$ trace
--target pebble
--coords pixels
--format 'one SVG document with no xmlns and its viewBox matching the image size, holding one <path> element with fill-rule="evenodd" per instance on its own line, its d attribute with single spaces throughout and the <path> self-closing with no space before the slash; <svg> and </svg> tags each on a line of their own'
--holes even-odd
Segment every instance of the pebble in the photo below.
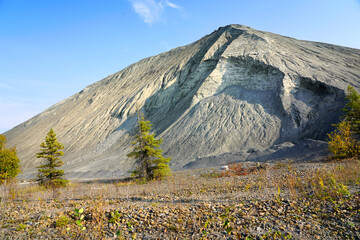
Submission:
<svg viewBox="0 0 360 240">
<path fill-rule="evenodd" d="M 0 226 L 10 226 L 0 228 L 0 239 L 50 239 L 71 238 L 65 234 L 74 233 L 77 239 L 103 239 L 107 236 L 113 238 L 115 233 L 119 231 L 123 239 L 225 239 L 236 239 L 236 233 L 240 234 L 240 239 L 244 239 L 248 236 L 256 240 L 271 230 L 270 234 L 279 231 L 284 236 L 291 234 L 292 239 L 358 239 L 358 232 L 360 228 L 359 196 L 355 195 L 346 199 L 338 207 L 338 215 L 333 215 L 331 202 L 319 201 L 315 199 L 308 199 L 279 202 L 273 198 L 263 199 L 258 191 L 258 199 L 247 196 L 218 201 L 216 197 L 209 197 L 203 202 L 199 196 L 198 201 L 186 201 L 182 199 L 176 201 L 175 197 L 169 195 L 158 197 L 154 194 L 156 200 L 169 198 L 168 202 L 158 202 L 154 204 L 132 195 L 130 200 L 115 200 L 111 203 L 105 203 L 101 207 L 97 206 L 94 200 L 79 200 L 72 203 L 64 202 L 61 208 L 50 203 L 45 203 L 39 207 L 38 202 L 0 204 Z M 73 208 L 85 207 L 85 212 L 94 211 L 91 219 L 82 221 L 87 228 L 82 232 L 73 221 Z M 72 220 L 68 225 L 70 230 L 53 225 L 61 216 L 67 216 Z M 122 214 L 118 223 L 109 223 L 110 213 L 117 211 Z M 27 231 L 16 231 L 20 223 L 27 225 Z M 229 235 L 226 231 L 224 225 L 233 229 Z M 30 226 L 33 236 L 29 234 Z M 321 216 L 328 216 L 324 220 Z M 206 237 L 202 236 L 206 230 Z M 352 205 L 353 211 L 348 207 Z"/>
</svg>

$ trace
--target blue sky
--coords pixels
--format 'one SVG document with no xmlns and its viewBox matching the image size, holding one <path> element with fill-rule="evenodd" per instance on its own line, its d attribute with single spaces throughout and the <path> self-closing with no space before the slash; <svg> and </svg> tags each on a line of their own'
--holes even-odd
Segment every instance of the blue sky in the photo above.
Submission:
<svg viewBox="0 0 360 240">
<path fill-rule="evenodd" d="M 300 39 L 326 42 L 360 49 L 360 0 L 222 0 L 87 0 L 0 0 L 0 134 L 37 114 L 54 104 L 78 92 L 87 86 L 141 59 L 158 54 L 176 47 L 188 44 L 214 31 L 219 27 L 234 23 L 246 25 L 259 30 L 267 31 Z"/>
</svg>

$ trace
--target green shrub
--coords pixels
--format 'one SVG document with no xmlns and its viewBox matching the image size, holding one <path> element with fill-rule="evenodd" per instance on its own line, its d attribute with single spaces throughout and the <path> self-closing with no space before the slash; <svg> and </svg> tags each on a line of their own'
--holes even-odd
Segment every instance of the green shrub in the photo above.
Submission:
<svg viewBox="0 0 360 240">
<path fill-rule="evenodd" d="M 64 227 L 68 225 L 70 221 L 70 220 L 67 216 L 63 215 L 65 216 L 62 216 L 57 220 L 55 226 L 61 228 L 59 227 Z"/>
<path fill-rule="evenodd" d="M 324 173 L 326 174 L 319 174 L 313 178 L 312 182 L 313 192 L 314 192 L 313 196 L 320 199 L 325 200 L 336 200 L 350 195 L 350 193 L 346 185 L 343 184 L 337 181 L 336 180 L 333 174 L 329 173 Z"/>
<path fill-rule="evenodd" d="M 120 222 L 122 215 L 122 214 L 117 211 L 113 212 L 110 213 L 110 218 L 108 222 L 111 223 L 115 223 L 115 224 Z"/>
<path fill-rule="evenodd" d="M 0 184 L 5 182 L 5 181 L 13 179 L 17 176 L 20 171 L 19 159 L 17 155 L 16 149 L 15 147 L 11 148 L 6 148 L 6 138 L 4 135 L 0 135 Z"/>
<path fill-rule="evenodd" d="M 79 209 L 75 208 L 74 211 L 74 215 L 76 219 L 76 224 L 80 229 L 81 230 L 85 230 L 86 228 L 87 227 L 83 226 L 84 215 L 83 213 L 84 209 L 82 208 Z"/>
</svg>

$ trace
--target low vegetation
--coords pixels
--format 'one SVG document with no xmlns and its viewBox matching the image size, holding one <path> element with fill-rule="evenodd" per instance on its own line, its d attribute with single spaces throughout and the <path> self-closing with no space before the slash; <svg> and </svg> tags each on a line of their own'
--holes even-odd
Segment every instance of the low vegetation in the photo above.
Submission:
<svg viewBox="0 0 360 240">
<path fill-rule="evenodd" d="M 135 181 L 72 183 L 61 189 L 61 195 L 55 200 L 50 191 L 37 185 L 18 185 L 18 194 L 15 198 L 8 195 L 4 185 L 1 190 L 0 213 L 0 236 L 4 239 L 24 238 L 109 239 L 348 239 L 358 239 L 360 230 L 360 162 L 354 159 L 340 162 L 293 163 L 287 162 L 268 164 L 256 164 L 246 163 L 239 167 L 241 174 L 228 174 L 231 170 L 210 170 L 178 172 L 166 180 L 139 184 Z M 216 172 L 224 175 L 210 175 L 205 174 Z"/>
</svg>

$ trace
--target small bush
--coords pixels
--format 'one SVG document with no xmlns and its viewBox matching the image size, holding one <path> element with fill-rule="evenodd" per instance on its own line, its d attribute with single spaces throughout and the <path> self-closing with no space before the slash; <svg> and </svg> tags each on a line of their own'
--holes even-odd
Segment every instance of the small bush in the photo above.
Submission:
<svg viewBox="0 0 360 240">
<path fill-rule="evenodd" d="M 344 197 L 349 197 L 350 193 L 346 185 L 336 180 L 337 176 L 335 174 L 327 172 L 322 172 L 315 174 L 311 180 L 312 190 L 311 198 L 312 197 L 314 197 L 323 200 L 336 200 L 340 199 Z"/>
<path fill-rule="evenodd" d="M 245 168 L 239 163 L 232 163 L 228 165 L 229 169 L 222 172 L 220 177 L 225 177 L 238 176 L 247 175 L 253 172 L 254 172 L 255 168 Z"/>
<path fill-rule="evenodd" d="M 21 223 L 17 226 L 19 227 L 15 230 L 17 231 L 21 231 L 26 229 L 27 227 L 25 224 Z"/>
<path fill-rule="evenodd" d="M 69 224 L 70 220 L 67 216 L 61 216 L 56 222 L 56 227 L 60 227 L 59 228 L 67 226 Z"/>
<path fill-rule="evenodd" d="M 74 215 L 76 219 L 76 222 L 75 222 L 77 226 L 78 226 L 80 230 L 85 230 L 86 228 L 87 227 L 83 226 L 83 222 L 84 218 L 85 215 L 83 214 L 84 210 L 83 208 L 77 209 L 76 207 L 74 210 Z"/>
<path fill-rule="evenodd" d="M 217 178 L 230 177 L 239 176 L 248 175 L 258 169 L 254 167 L 248 168 L 243 167 L 240 163 L 232 163 L 228 165 L 228 169 L 221 172 L 215 170 L 211 172 L 207 173 L 201 174 L 201 177 Z"/>
<path fill-rule="evenodd" d="M 214 178 L 218 178 L 222 177 L 222 173 L 219 172 L 214 170 L 215 171 L 207 172 L 209 173 L 204 173 L 199 176 L 203 177 Z"/>
<path fill-rule="evenodd" d="M 110 219 L 107 221 L 110 223 L 115 223 L 115 224 L 119 223 L 122 217 L 122 214 L 117 211 L 113 212 L 111 212 L 110 215 Z"/>
</svg>

